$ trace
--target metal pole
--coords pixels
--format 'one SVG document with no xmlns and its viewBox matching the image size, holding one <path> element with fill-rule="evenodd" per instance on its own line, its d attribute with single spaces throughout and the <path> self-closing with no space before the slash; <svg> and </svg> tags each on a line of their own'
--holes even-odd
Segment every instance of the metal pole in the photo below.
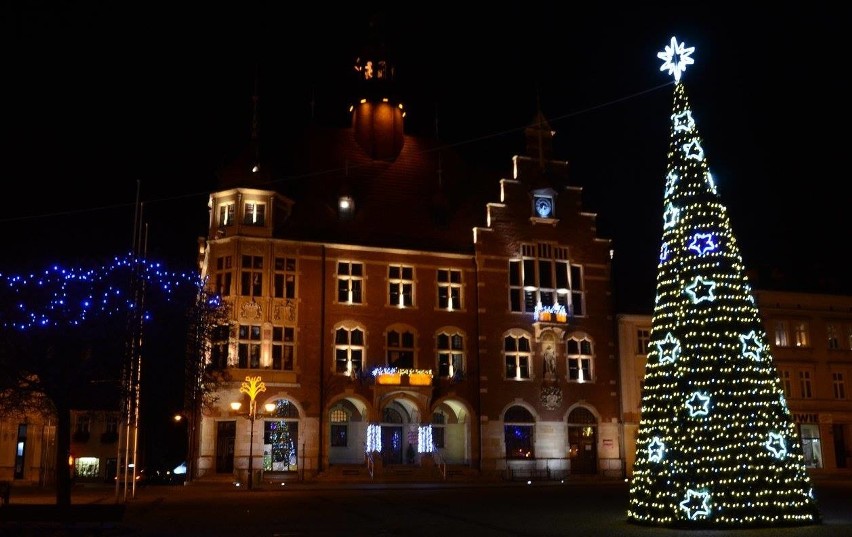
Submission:
<svg viewBox="0 0 852 537">
<path fill-rule="evenodd" d="M 254 433 L 255 411 L 254 401 L 252 401 L 251 404 L 252 409 L 249 417 L 250 421 L 250 443 L 249 450 L 248 473 L 248 489 L 252 491 L 253 485 L 253 439 Z"/>
</svg>

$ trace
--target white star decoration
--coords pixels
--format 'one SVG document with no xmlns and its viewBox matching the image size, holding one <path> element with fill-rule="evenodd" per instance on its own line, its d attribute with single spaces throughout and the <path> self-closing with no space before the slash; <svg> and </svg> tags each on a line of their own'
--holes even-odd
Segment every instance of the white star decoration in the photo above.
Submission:
<svg viewBox="0 0 852 537">
<path fill-rule="evenodd" d="M 679 209 L 675 208 L 672 204 L 668 204 L 666 209 L 664 213 L 664 229 L 672 227 L 677 223 L 679 213 Z"/>
<path fill-rule="evenodd" d="M 682 148 L 686 159 L 692 159 L 700 161 L 702 160 L 704 156 L 703 149 L 697 139 L 693 139 L 688 143 L 683 145 Z"/>
<path fill-rule="evenodd" d="M 710 396 L 695 391 L 686 402 L 686 407 L 688 408 L 691 417 L 702 416 L 706 416 L 709 412 Z"/>
<path fill-rule="evenodd" d="M 682 72 L 685 71 L 686 66 L 694 63 L 694 61 L 690 56 L 694 51 L 694 47 L 686 47 L 683 42 L 678 44 L 676 38 L 672 37 L 670 46 L 666 46 L 664 51 L 657 53 L 658 58 L 665 61 L 659 70 L 663 71 L 668 70 L 668 75 L 674 75 L 675 81 L 679 82 Z"/>
<path fill-rule="evenodd" d="M 681 346 L 678 340 L 670 332 L 665 335 L 664 340 L 656 343 L 660 357 L 660 363 L 673 363 L 678 357 L 681 350 Z"/>
<path fill-rule="evenodd" d="M 707 517 L 710 513 L 710 496 L 707 492 L 688 489 L 683 501 L 679 505 L 686 513 L 689 519 L 693 520 L 699 517 Z"/>
<path fill-rule="evenodd" d="M 710 280 L 705 280 L 700 276 L 696 276 L 692 284 L 685 288 L 685 292 L 691 296 L 693 303 L 697 303 L 705 300 L 708 301 L 716 300 L 713 292 L 717 284 Z"/>
<path fill-rule="evenodd" d="M 691 131 L 694 127 L 695 123 L 691 115 L 691 111 L 687 110 L 686 111 L 673 115 L 674 123 L 674 130 L 677 132 L 683 131 L 687 132 Z"/>
<path fill-rule="evenodd" d="M 697 252 L 699 256 L 702 256 L 709 251 L 716 250 L 717 245 L 713 240 L 712 234 L 708 233 L 698 233 L 693 236 L 693 239 L 688 248 Z"/>
<path fill-rule="evenodd" d="M 664 261 L 668 258 L 669 250 L 668 245 L 667 243 L 663 243 L 660 251 L 659 258 L 661 262 Z"/>
<path fill-rule="evenodd" d="M 653 438 L 649 445 L 648 450 L 648 456 L 650 462 L 658 462 L 662 459 L 665 448 L 664 444 L 659 437 L 653 437 Z"/>
<path fill-rule="evenodd" d="M 749 334 L 739 336 L 743 346 L 742 351 L 743 356 L 756 360 L 760 360 L 760 353 L 763 347 L 761 340 L 757 336 L 753 329 Z"/>
<path fill-rule="evenodd" d="M 668 197 L 673 193 L 675 184 L 679 177 L 674 171 L 671 171 L 667 174 L 666 179 L 664 197 Z"/>
<path fill-rule="evenodd" d="M 765 444 L 766 448 L 778 459 L 782 459 L 787 453 L 786 445 L 783 436 L 779 434 L 770 432 L 769 437 Z"/>
</svg>

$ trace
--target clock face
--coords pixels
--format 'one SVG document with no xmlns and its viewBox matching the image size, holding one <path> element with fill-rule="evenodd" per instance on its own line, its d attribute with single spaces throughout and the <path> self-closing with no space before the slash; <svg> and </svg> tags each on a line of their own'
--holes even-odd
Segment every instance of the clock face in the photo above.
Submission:
<svg viewBox="0 0 852 537">
<path fill-rule="evenodd" d="M 535 199 L 535 209 L 539 217 L 547 217 L 551 216 L 552 210 L 552 199 L 543 197 L 539 197 Z"/>
</svg>

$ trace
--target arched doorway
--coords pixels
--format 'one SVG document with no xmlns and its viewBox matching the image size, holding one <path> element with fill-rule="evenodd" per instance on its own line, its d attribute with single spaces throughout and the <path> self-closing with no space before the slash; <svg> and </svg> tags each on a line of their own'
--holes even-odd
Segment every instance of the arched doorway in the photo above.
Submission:
<svg viewBox="0 0 852 537">
<path fill-rule="evenodd" d="M 570 468 L 571 474 L 597 474 L 597 453 L 596 449 L 597 443 L 597 420 L 590 410 L 579 406 L 570 412 L 567 421 Z"/>
<path fill-rule="evenodd" d="M 404 451 L 407 446 L 406 438 L 404 434 L 405 425 L 410 422 L 410 416 L 404 407 L 395 401 L 386 406 L 382 411 L 381 425 L 381 451 L 382 461 L 384 465 L 395 464 L 402 464 Z"/>
<path fill-rule="evenodd" d="M 329 436 L 328 453 L 328 461 L 329 465 L 340 464 L 358 464 L 364 462 L 364 447 L 366 443 L 366 424 L 364 420 L 366 409 L 362 402 L 354 399 L 343 399 L 333 404 L 329 410 L 328 417 Z"/>
<path fill-rule="evenodd" d="M 299 411 L 293 403 L 286 399 L 280 399 L 275 402 L 275 409 L 272 413 L 272 417 L 264 419 L 263 426 L 263 470 L 275 472 L 296 472 L 299 468 Z"/>
</svg>

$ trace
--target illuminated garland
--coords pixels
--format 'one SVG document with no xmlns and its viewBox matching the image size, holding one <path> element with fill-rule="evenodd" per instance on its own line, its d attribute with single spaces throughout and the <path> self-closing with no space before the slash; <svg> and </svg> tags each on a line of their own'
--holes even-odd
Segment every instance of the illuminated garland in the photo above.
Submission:
<svg viewBox="0 0 852 537">
<path fill-rule="evenodd" d="M 132 284 L 133 280 L 149 289 L 154 289 L 167 299 L 188 286 L 194 292 L 202 287 L 197 273 L 178 273 L 166 270 L 158 263 L 128 255 L 114 258 L 112 262 L 93 269 L 75 268 L 66 268 L 54 265 L 40 273 L 25 276 L 0 274 L 0 302 L 6 304 L 0 312 L 0 326 L 17 330 L 77 326 L 101 317 L 127 313 L 135 308 L 137 303 Z M 150 313 L 143 313 L 143 319 L 150 319 Z"/>
<path fill-rule="evenodd" d="M 676 78 L 663 203 L 663 225 L 651 332 L 642 395 L 641 419 L 636 442 L 636 458 L 631 479 L 628 518 L 633 523 L 693 528 L 737 528 L 812 524 L 820 520 L 796 427 L 786 403 L 762 323 L 730 222 L 707 164 L 699 133 L 680 77 L 694 51 L 673 39 L 660 55 L 666 70 Z"/>
</svg>

